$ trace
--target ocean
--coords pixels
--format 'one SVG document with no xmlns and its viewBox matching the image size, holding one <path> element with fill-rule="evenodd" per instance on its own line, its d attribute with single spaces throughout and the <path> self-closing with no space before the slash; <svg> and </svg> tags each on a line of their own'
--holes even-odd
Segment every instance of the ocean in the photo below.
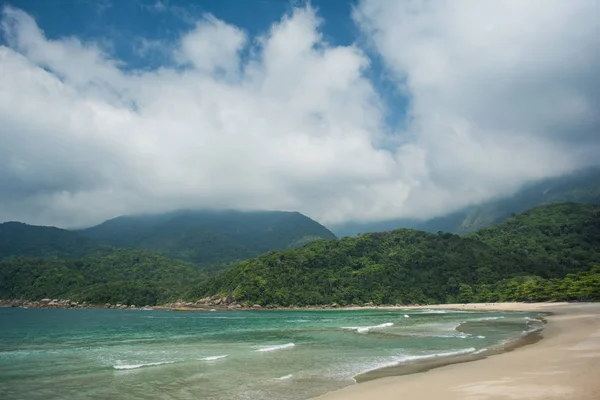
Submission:
<svg viewBox="0 0 600 400">
<path fill-rule="evenodd" d="M 532 318 L 538 314 L 511 312 L 486 312 L 425 309 L 387 310 L 292 310 L 182 312 L 161 310 L 57 309 L 22 309 L 0 308 L 0 396 L 3 400 L 94 399 L 253 399 L 286 399 L 295 400 L 311 398 L 354 383 L 357 375 L 388 366 L 483 352 L 540 328 Z"/>
</svg>

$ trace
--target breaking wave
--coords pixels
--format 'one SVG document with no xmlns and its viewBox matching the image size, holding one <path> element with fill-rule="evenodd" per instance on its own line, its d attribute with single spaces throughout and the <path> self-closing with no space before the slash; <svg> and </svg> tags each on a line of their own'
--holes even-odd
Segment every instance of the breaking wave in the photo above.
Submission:
<svg viewBox="0 0 600 400">
<path fill-rule="evenodd" d="M 219 355 L 215 356 L 211 356 L 205 357 L 199 360 L 204 361 L 212 361 L 222 359 L 227 357 L 227 355 Z"/>
<path fill-rule="evenodd" d="M 379 329 L 393 326 L 394 324 L 391 322 L 381 324 L 372 326 L 358 327 L 344 327 L 341 329 L 352 330 L 362 334 L 367 333 L 371 330 L 374 329 Z"/>
<path fill-rule="evenodd" d="M 113 365 L 113 368 L 117 370 L 127 370 L 136 369 L 144 367 L 159 366 L 157 365 L 172 364 L 176 362 L 174 361 L 163 361 L 161 362 L 146 363 L 136 364 L 131 364 Z"/>
<path fill-rule="evenodd" d="M 295 343 L 287 343 L 287 344 L 265 346 L 263 346 L 256 350 L 258 352 L 267 352 L 281 350 L 295 347 Z"/>
</svg>

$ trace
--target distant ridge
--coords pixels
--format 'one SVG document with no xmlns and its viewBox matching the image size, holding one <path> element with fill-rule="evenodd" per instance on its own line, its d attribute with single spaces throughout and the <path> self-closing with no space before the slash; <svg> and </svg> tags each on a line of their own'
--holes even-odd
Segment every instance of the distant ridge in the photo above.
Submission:
<svg viewBox="0 0 600 400">
<path fill-rule="evenodd" d="M 217 271 L 240 260 L 250 258 L 271 250 L 278 250 L 298 247 L 317 238 L 335 238 L 334 234 L 317 222 L 297 212 L 265 211 L 254 211 L 250 212 L 229 210 L 218 211 L 208 210 L 182 210 L 167 213 L 155 214 L 122 216 L 104 222 L 96 226 L 76 232 L 86 237 L 116 247 L 128 247 L 155 251 L 169 257 L 189 261 L 205 271 Z"/>
<path fill-rule="evenodd" d="M 467 234 L 499 223 L 508 219 L 513 214 L 520 213 L 537 206 L 563 202 L 573 202 L 589 204 L 600 204 L 600 168 L 589 168 L 559 177 L 541 180 L 525 186 L 514 195 L 507 197 L 493 200 L 477 205 L 471 206 L 449 214 L 423 221 L 411 219 L 396 219 L 370 223 L 349 223 L 337 225 L 331 229 L 340 237 L 356 235 L 360 233 L 388 231 L 401 228 L 415 229 L 435 233 L 440 231 L 461 234 Z"/>
<path fill-rule="evenodd" d="M 80 257 L 93 252 L 99 251 L 107 247 L 96 241 L 67 230 L 54 227 L 29 225 L 21 222 L 6 222 L 0 224 L 0 260 L 15 256 L 32 257 L 45 257 L 68 258 Z"/>
</svg>

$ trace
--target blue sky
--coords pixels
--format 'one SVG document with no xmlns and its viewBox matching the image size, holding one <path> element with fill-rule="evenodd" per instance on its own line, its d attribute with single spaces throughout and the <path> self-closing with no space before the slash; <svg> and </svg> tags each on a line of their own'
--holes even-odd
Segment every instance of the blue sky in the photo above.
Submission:
<svg viewBox="0 0 600 400">
<path fill-rule="evenodd" d="M 408 100 L 407 95 L 392 85 L 377 53 L 371 50 L 352 18 L 352 13 L 357 1 L 343 0 L 315 0 L 310 2 L 303 0 L 62 0 L 50 1 L 28 0 L 12 0 L 7 3 L 28 12 L 35 19 L 48 38 L 53 39 L 74 36 L 86 41 L 96 42 L 124 63 L 123 69 L 149 69 L 172 63 L 162 52 L 151 50 L 142 54 L 138 51 L 141 39 L 174 42 L 188 30 L 192 28 L 197 20 L 207 13 L 241 28 L 253 37 L 263 34 L 284 15 L 291 13 L 295 7 L 301 7 L 309 4 L 316 9 L 321 21 L 320 31 L 326 42 L 334 46 L 344 46 L 360 43 L 370 57 L 370 68 L 364 72 L 375 86 L 387 106 L 385 120 L 390 127 L 403 126 Z"/>
<path fill-rule="evenodd" d="M 0 8 L 0 172 L 0 221 L 12 220 L 69 227 L 87 226 L 121 214 L 192 208 L 273 209 L 299 211 L 327 225 L 406 218 L 427 219 L 494 198 L 509 195 L 527 183 L 598 164 L 600 119 L 600 36 L 596 33 L 600 2 L 589 0 L 405 1 L 371 0 L 342 1 L 224 0 L 219 1 L 149 0 L 10 0 Z"/>
</svg>

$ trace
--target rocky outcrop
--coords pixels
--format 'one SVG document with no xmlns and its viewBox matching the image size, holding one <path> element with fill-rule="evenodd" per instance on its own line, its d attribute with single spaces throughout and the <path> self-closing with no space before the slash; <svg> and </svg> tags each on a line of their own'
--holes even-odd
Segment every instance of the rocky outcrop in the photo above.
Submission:
<svg viewBox="0 0 600 400">
<path fill-rule="evenodd" d="M 25 308 L 95 308 L 118 309 L 145 310 L 152 310 L 153 308 L 148 305 L 138 309 L 135 305 L 117 304 L 106 303 L 103 305 L 90 305 L 85 301 L 81 302 L 74 301 L 67 299 L 53 299 L 45 298 L 38 301 L 31 301 L 16 299 L 0 300 L 0 307 Z"/>
<path fill-rule="evenodd" d="M 18 299 L 0 300 L 0 307 L 27 308 L 88 308 L 89 306 L 85 301 L 80 303 L 69 299 L 53 299 L 45 298 L 38 301 L 30 301 Z"/>
</svg>

